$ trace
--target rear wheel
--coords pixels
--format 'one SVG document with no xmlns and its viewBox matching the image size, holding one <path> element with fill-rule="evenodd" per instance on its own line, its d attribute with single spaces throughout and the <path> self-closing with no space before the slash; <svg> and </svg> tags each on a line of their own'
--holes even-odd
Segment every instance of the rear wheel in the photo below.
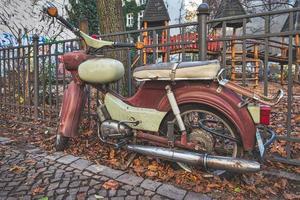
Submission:
<svg viewBox="0 0 300 200">
<path fill-rule="evenodd" d="M 198 104 L 190 104 L 180 106 L 181 116 L 185 125 L 188 136 L 188 141 L 191 142 L 196 143 L 195 151 L 201 153 L 207 153 L 213 155 L 225 156 L 230 157 L 242 157 L 243 153 L 243 149 L 240 140 L 239 135 L 234 125 L 225 115 L 214 109 L 210 107 L 204 105 Z M 160 128 L 160 134 L 166 135 L 167 131 L 167 122 L 172 120 L 175 124 L 174 131 L 177 138 L 180 139 L 180 133 L 179 128 L 176 122 L 176 118 L 171 111 L 165 118 Z M 184 168 L 186 170 L 192 170 L 192 167 L 182 163 L 178 163 L 180 167 Z M 220 175 L 226 175 L 225 171 L 215 170 L 214 173 Z"/>
</svg>

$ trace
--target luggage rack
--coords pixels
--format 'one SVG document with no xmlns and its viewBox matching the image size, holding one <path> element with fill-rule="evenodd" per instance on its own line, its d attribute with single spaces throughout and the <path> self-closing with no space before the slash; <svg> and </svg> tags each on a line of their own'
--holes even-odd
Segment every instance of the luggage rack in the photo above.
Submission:
<svg viewBox="0 0 300 200">
<path fill-rule="evenodd" d="M 250 90 L 249 89 L 239 85 L 227 79 L 223 78 L 223 75 L 226 70 L 225 69 L 221 69 L 218 74 L 217 76 L 217 80 L 220 85 L 231 90 L 236 92 L 237 93 L 247 98 L 240 104 L 240 107 L 242 107 L 253 101 L 257 101 L 266 105 L 273 106 L 279 103 L 282 98 L 284 95 L 284 93 L 282 89 L 279 89 L 276 94 L 276 95 L 269 97 Z"/>
</svg>

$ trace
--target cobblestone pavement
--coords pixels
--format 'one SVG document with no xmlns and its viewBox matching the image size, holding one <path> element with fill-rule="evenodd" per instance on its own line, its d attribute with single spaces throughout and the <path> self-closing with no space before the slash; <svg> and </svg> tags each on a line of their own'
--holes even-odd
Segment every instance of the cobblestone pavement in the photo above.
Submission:
<svg viewBox="0 0 300 200">
<path fill-rule="evenodd" d="M 88 160 L 61 153 L 57 153 L 49 154 L 36 147 L 27 145 L 22 147 L 13 145 L 8 138 L 0 137 L 0 199 L 39 199 L 43 198 L 48 199 L 93 199 L 132 200 L 149 199 L 153 200 L 166 199 L 186 199 L 190 200 L 197 199 L 212 199 L 208 196 L 203 194 L 191 192 L 175 187 L 175 186 L 154 181 L 133 175 L 101 165 L 96 165 Z M 110 179 L 116 180 L 119 184 L 118 189 L 114 189 L 106 190 L 101 186 Z"/>
</svg>

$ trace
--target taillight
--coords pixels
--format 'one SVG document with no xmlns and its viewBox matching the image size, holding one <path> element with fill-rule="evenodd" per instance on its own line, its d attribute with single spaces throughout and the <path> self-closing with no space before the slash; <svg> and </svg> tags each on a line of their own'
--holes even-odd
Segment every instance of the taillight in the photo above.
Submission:
<svg viewBox="0 0 300 200">
<path fill-rule="evenodd" d="M 270 117 L 271 111 L 271 107 L 267 105 L 260 105 L 260 124 L 269 125 L 270 123 Z"/>
</svg>

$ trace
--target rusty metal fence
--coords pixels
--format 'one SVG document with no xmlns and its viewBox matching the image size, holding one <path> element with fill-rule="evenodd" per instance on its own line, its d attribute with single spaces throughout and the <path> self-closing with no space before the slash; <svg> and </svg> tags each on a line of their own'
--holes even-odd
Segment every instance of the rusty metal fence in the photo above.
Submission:
<svg viewBox="0 0 300 200">
<path fill-rule="evenodd" d="M 175 62 L 212 59 L 219 59 L 224 67 L 228 68 L 228 77 L 246 86 L 247 85 L 255 90 L 262 88 L 262 92 L 266 95 L 273 92 L 275 88 L 281 87 L 287 92 L 280 106 L 284 111 L 280 113 L 272 113 L 273 117 L 280 117 L 284 122 L 284 130 L 277 139 L 287 143 L 285 153 L 279 156 L 272 156 L 271 159 L 291 164 L 299 165 L 299 153 L 290 143 L 300 143 L 299 132 L 299 125 L 292 120 L 300 111 L 299 105 L 300 93 L 292 86 L 299 83 L 293 82 L 295 75 L 292 68 L 300 62 L 300 57 L 297 53 L 300 47 L 295 39 L 299 37 L 300 31 L 294 29 L 293 24 L 294 13 L 300 12 L 300 8 L 296 8 L 285 10 L 217 19 L 207 21 L 208 11 L 205 6 L 200 9 L 197 22 L 165 26 L 103 35 L 99 38 L 115 41 L 129 42 L 142 41 L 146 44 L 143 50 L 127 49 L 105 49 L 102 53 L 109 57 L 113 57 L 122 61 L 126 67 L 126 76 L 118 82 L 110 86 L 119 93 L 126 96 L 130 96 L 134 93 L 136 85 L 131 76 L 134 67 L 148 63 L 167 62 Z M 5 48 L 0 49 L 0 123 L 8 117 L 14 117 L 14 121 L 31 125 L 33 120 L 41 121 L 48 126 L 56 126 L 63 92 L 70 78 L 68 74 L 59 63 L 59 55 L 66 52 L 80 49 L 80 42 L 76 39 L 42 44 L 38 44 L 38 38 L 36 36 L 32 45 Z M 273 16 L 288 16 L 290 24 L 288 31 L 272 30 L 270 25 Z M 88 87 L 89 95 L 86 111 L 87 117 L 91 117 L 100 94 L 92 88 Z M 258 17 L 263 25 L 263 32 L 251 33 L 246 23 Z M 241 20 L 243 26 L 235 31 L 225 25 L 233 20 Z M 271 78 L 272 71 L 270 66 L 277 62 L 278 68 L 275 72 L 281 75 L 280 80 Z M 211 26 L 216 23 L 222 23 L 221 28 L 212 30 Z M 273 128 L 277 128 L 277 124 L 272 124 Z M 286 79 L 282 78 L 287 74 Z"/>
<path fill-rule="evenodd" d="M 6 116 L 14 117 L 15 121 L 22 123 L 31 122 L 35 119 L 44 122 L 48 122 L 48 125 L 52 125 L 52 121 L 56 123 L 57 114 L 59 111 L 59 102 L 61 101 L 62 93 L 66 86 L 68 79 L 65 71 L 58 68 L 59 64 L 59 55 L 69 51 L 78 50 L 79 46 L 78 40 L 70 40 L 54 42 L 47 44 L 39 44 L 38 36 L 34 36 L 32 45 L 4 48 L 0 49 L 0 112 L 5 120 Z"/>
</svg>

